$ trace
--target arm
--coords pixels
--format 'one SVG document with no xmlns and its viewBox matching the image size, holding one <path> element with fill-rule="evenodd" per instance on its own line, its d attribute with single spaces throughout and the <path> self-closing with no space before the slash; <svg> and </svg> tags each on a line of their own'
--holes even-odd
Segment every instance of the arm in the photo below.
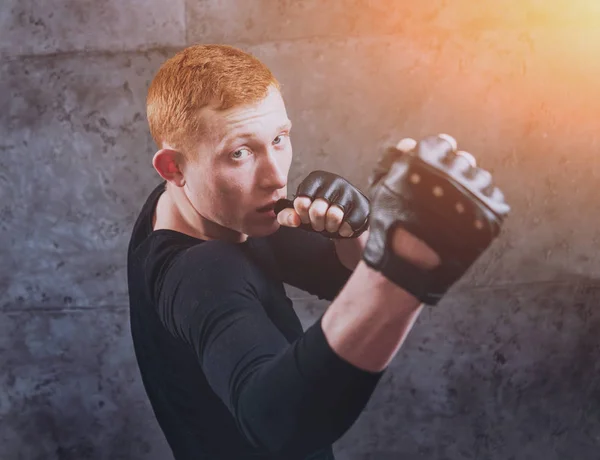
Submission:
<svg viewBox="0 0 600 460">
<path fill-rule="evenodd" d="M 295 227 L 289 227 L 281 226 L 276 232 L 267 238 L 278 266 L 282 281 L 305 291 L 320 298 L 331 301 L 336 297 L 351 275 L 352 271 L 339 256 L 334 241 L 316 232 L 311 232 Z"/>
<path fill-rule="evenodd" d="M 366 405 L 381 376 L 382 372 L 410 328 L 418 311 L 418 302 L 400 289 L 361 263 L 338 298 L 334 301 L 325 316 L 309 328 L 299 340 L 290 345 L 265 314 L 243 259 L 224 252 L 211 253 L 209 249 L 225 245 L 206 243 L 190 250 L 169 269 L 160 293 L 159 314 L 170 331 L 184 340 L 192 347 L 211 386 L 230 411 L 245 437 L 255 446 L 269 453 L 289 458 L 308 454 L 333 443 L 351 427 Z M 224 270 L 228 277 L 217 276 Z"/>
<path fill-rule="evenodd" d="M 402 345 L 422 309 L 422 304 L 410 294 L 391 282 L 380 273 L 367 266 L 364 261 L 360 261 L 347 284 L 324 314 L 322 321 L 322 327 L 329 344 L 338 356 L 359 368 L 373 372 L 383 371 L 389 364 Z"/>
</svg>

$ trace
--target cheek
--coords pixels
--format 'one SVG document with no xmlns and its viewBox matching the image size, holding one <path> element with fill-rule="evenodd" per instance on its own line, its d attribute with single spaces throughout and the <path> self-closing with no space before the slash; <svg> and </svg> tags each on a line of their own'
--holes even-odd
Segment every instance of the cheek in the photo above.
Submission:
<svg viewBox="0 0 600 460">
<path fill-rule="evenodd" d="M 224 175 L 214 182 L 216 200 L 221 202 L 219 203 L 228 208 L 230 213 L 233 211 L 237 213 L 243 212 L 244 204 L 251 199 L 252 190 L 251 189 L 250 181 L 247 181 L 245 175 L 230 175 Z"/>
</svg>

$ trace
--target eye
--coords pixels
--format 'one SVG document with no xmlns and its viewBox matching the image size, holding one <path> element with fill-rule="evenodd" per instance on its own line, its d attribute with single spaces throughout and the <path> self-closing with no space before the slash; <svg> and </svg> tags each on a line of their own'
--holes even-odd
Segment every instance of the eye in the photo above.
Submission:
<svg viewBox="0 0 600 460">
<path fill-rule="evenodd" d="M 250 152 L 248 149 L 244 148 L 240 149 L 239 149 L 231 153 L 231 157 L 235 160 L 240 160 L 245 158 L 244 154 L 250 154 Z"/>
<path fill-rule="evenodd" d="M 286 136 L 288 135 L 286 134 L 280 134 L 273 140 L 273 144 L 276 145 L 281 144 Z"/>
</svg>

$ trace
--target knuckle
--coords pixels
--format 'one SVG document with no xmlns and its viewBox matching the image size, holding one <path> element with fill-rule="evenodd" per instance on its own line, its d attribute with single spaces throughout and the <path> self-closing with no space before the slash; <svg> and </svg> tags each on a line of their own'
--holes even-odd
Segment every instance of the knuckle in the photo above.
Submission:
<svg viewBox="0 0 600 460">
<path fill-rule="evenodd" d="M 295 198 L 294 202 L 294 206 L 298 209 L 303 210 L 305 210 L 309 208 L 311 204 L 311 202 L 310 198 L 302 196 L 303 197 L 299 197 Z"/>
<path fill-rule="evenodd" d="M 417 144 L 417 140 L 410 138 L 403 138 L 396 144 L 395 148 L 400 151 L 406 153 L 407 153 L 415 148 Z"/>
<path fill-rule="evenodd" d="M 469 160 L 462 156 L 455 156 L 452 162 L 451 170 L 452 169 L 453 169 L 458 172 L 463 174 L 467 173 L 472 169 L 475 167 L 469 162 Z"/>
<path fill-rule="evenodd" d="M 437 137 L 448 142 L 451 146 L 453 151 L 457 151 L 458 145 L 456 139 L 452 136 L 444 133 L 440 133 Z"/>
<path fill-rule="evenodd" d="M 311 218 L 318 219 L 324 218 L 326 208 L 325 208 L 321 205 L 318 203 L 314 202 L 312 206 L 311 206 L 309 210 L 309 214 Z"/>
<path fill-rule="evenodd" d="M 480 168 L 477 172 L 477 182 L 485 184 L 491 182 L 492 176 L 490 172 L 486 170 Z"/>
<path fill-rule="evenodd" d="M 343 211 L 340 207 L 336 205 L 331 205 L 327 211 L 328 217 L 338 220 L 342 220 L 344 216 L 344 212 Z"/>
<path fill-rule="evenodd" d="M 471 153 L 464 151 L 461 150 L 456 152 L 456 156 L 460 159 L 467 162 L 472 167 L 476 167 L 477 163 L 475 158 Z"/>
<path fill-rule="evenodd" d="M 323 207 L 328 207 L 329 205 L 328 201 L 326 199 L 322 198 L 317 198 L 314 202 L 314 204 L 322 208 Z"/>
</svg>

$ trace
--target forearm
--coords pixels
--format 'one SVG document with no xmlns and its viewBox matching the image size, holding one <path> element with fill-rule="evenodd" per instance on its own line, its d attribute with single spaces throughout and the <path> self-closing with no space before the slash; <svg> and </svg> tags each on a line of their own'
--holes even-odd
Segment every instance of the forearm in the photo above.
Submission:
<svg viewBox="0 0 600 460">
<path fill-rule="evenodd" d="M 297 453 L 307 454 L 333 443 L 349 429 L 364 409 L 383 372 L 400 348 L 421 310 L 420 303 L 408 293 L 395 285 L 361 261 L 348 281 L 320 320 L 306 331 L 304 336 L 272 359 L 257 365 L 250 378 L 241 378 L 240 393 L 233 398 L 236 417 L 240 426 L 249 440 L 266 451 L 281 456 Z"/>
<path fill-rule="evenodd" d="M 324 334 L 330 346 L 340 357 L 358 368 L 374 372 L 384 370 L 396 354 L 410 331 L 422 308 L 420 302 L 407 292 L 386 279 L 383 275 L 367 266 L 364 262 L 360 261 L 347 283 L 323 316 L 322 325 Z"/>
</svg>

